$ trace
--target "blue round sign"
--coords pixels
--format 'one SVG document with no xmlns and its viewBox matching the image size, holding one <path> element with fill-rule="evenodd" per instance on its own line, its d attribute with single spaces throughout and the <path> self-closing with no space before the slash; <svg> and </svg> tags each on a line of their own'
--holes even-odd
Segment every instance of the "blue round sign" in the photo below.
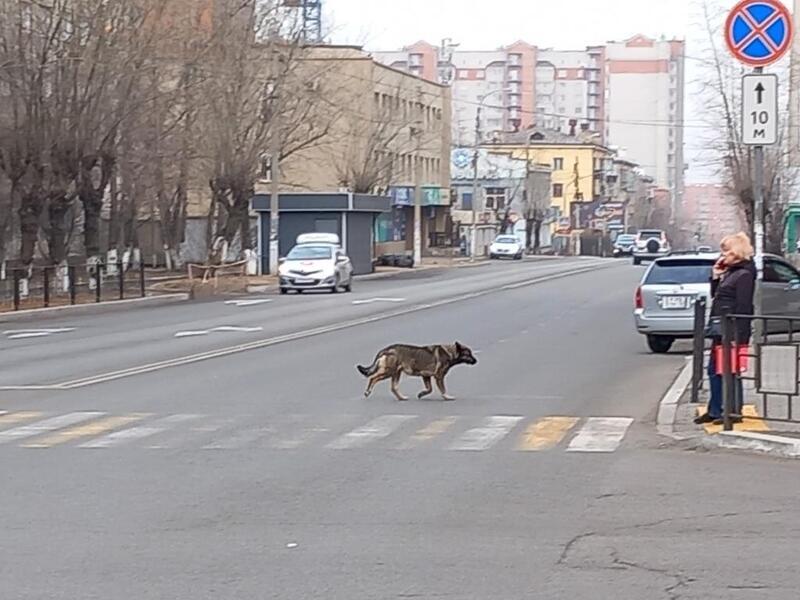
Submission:
<svg viewBox="0 0 800 600">
<path fill-rule="evenodd" d="M 791 47 L 793 30 L 791 14 L 779 0 L 742 0 L 729 13 L 726 23 L 725 31 L 727 47 L 739 61 L 752 66 L 764 66 L 779 60 Z"/>
<path fill-rule="evenodd" d="M 469 150 L 463 148 L 459 148 L 452 151 L 452 161 L 454 165 L 458 168 L 465 168 L 470 165 L 472 160 L 472 156 Z"/>
</svg>

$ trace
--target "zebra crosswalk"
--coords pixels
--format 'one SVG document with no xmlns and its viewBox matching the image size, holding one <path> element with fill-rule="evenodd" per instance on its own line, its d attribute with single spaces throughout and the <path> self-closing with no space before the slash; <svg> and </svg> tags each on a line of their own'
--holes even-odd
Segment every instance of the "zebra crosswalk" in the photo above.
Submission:
<svg viewBox="0 0 800 600">
<path fill-rule="evenodd" d="M 604 417 L 495 415 L 483 417 L 461 415 L 431 416 L 408 414 L 388 414 L 370 417 L 351 415 L 286 415 L 265 417 L 186 414 L 159 415 L 148 413 L 111 414 L 100 411 L 85 411 L 51 414 L 40 411 L 0 411 L 0 449 L 12 446 L 30 449 L 71 448 L 89 450 L 137 448 L 142 450 L 191 449 L 199 451 L 228 451 L 246 449 L 285 451 L 311 448 L 329 452 L 355 451 L 367 448 L 407 451 L 431 449 L 453 452 L 484 452 L 492 450 L 531 453 L 562 450 L 571 453 L 612 453 L 621 446 L 634 420 L 626 417 Z"/>
</svg>

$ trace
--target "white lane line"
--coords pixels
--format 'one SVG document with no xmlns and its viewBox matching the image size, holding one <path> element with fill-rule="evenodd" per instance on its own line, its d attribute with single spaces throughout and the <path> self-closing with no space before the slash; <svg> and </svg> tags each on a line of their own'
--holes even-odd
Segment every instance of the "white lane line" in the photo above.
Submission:
<svg viewBox="0 0 800 600">
<path fill-rule="evenodd" d="M 261 299 L 234 300 L 225 301 L 226 306 L 227 305 L 239 307 L 247 307 L 260 305 L 273 302 L 273 299 L 265 299 L 261 298 Z"/>
<path fill-rule="evenodd" d="M 178 332 L 173 336 L 177 338 L 203 336 L 215 332 L 230 332 L 253 333 L 263 331 L 263 327 L 225 326 L 222 326 L 206 330 L 186 331 Z"/>
<path fill-rule="evenodd" d="M 378 302 L 391 303 L 401 303 L 407 300 L 404 298 L 390 298 L 376 297 L 378 298 L 373 298 L 361 300 L 357 300 L 352 302 L 353 305 L 361 305 L 374 303 Z"/>
<path fill-rule="evenodd" d="M 101 412 L 74 412 L 21 426 L 0 432 L 0 443 L 4 443 L 28 438 L 45 433 L 51 432 L 59 429 L 87 421 L 104 416 L 107 413 Z"/>
<path fill-rule="evenodd" d="M 633 422 L 632 418 L 597 418 L 588 418 L 586 423 L 572 440 L 567 449 L 568 452 L 588 452 L 607 453 L 615 451 L 622 441 L 628 429 Z"/>
<path fill-rule="evenodd" d="M 0 386 L 0 391 L 37 390 L 70 390 L 161 370 L 227 356 L 344 330 L 359 326 L 365 325 L 486 296 L 506 290 L 553 281 L 596 271 L 600 268 L 607 268 L 616 263 L 610 263 L 605 267 L 595 266 L 540 276 L 515 284 L 468 293 L 425 304 L 417 305 L 367 317 L 306 330 L 211 351 L 176 358 L 115 371 L 98 374 L 84 378 L 46 385 L 16 386 Z"/>
<path fill-rule="evenodd" d="M 239 449 L 252 444 L 265 437 L 274 433 L 274 429 L 270 427 L 261 427 L 253 429 L 245 429 L 237 432 L 225 438 L 220 439 L 203 446 L 203 449 L 216 450 L 230 450 Z"/>
<path fill-rule="evenodd" d="M 123 445 L 132 441 L 147 438 L 166 431 L 179 424 L 200 418 L 202 415 L 188 414 L 176 414 L 159 420 L 151 424 L 138 426 L 118 431 L 85 443 L 78 446 L 78 448 L 105 448 Z"/>
<path fill-rule="evenodd" d="M 493 416 L 485 419 L 483 426 L 471 429 L 467 431 L 457 440 L 450 446 L 449 450 L 462 451 L 482 451 L 491 447 L 507 436 L 524 418 L 520 416 Z"/>
<path fill-rule="evenodd" d="M 42 329 L 26 329 L 5 331 L 4 334 L 9 340 L 26 339 L 31 338 L 46 337 L 53 334 L 64 333 L 75 331 L 75 328 L 46 328 Z"/>
<path fill-rule="evenodd" d="M 417 418 L 417 415 L 384 415 L 375 419 L 363 426 L 355 429 L 341 436 L 326 446 L 327 448 L 339 450 L 357 448 L 362 447 L 372 442 L 385 438 L 389 436 L 406 423 Z"/>
</svg>

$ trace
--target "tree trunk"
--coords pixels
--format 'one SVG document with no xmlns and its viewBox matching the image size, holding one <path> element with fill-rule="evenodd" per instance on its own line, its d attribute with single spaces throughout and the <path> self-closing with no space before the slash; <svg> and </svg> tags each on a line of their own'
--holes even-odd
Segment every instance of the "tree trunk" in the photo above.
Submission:
<svg viewBox="0 0 800 600">
<path fill-rule="evenodd" d="M 534 254 L 539 254 L 541 250 L 541 229 L 543 224 L 541 219 L 536 219 L 534 222 L 534 244 L 533 248 L 534 250 Z"/>
<path fill-rule="evenodd" d="M 80 198 L 83 206 L 84 218 L 84 244 L 86 253 L 88 257 L 94 257 L 99 256 L 101 251 L 100 234 L 100 220 L 103 203 L 103 193 L 93 189 L 82 189 L 80 193 Z"/>
<path fill-rule="evenodd" d="M 52 264 L 58 265 L 66 260 L 67 252 L 67 239 L 68 231 L 66 223 L 66 216 L 69 212 L 70 204 L 63 194 L 58 194 L 55 198 L 51 198 L 48 208 L 48 239 L 49 257 Z"/>
<path fill-rule="evenodd" d="M 20 231 L 21 235 L 20 244 L 20 260 L 25 265 L 30 265 L 34 258 L 40 226 L 40 219 L 43 207 L 43 199 L 39 190 L 32 190 L 21 194 L 21 201 L 19 209 Z"/>
</svg>

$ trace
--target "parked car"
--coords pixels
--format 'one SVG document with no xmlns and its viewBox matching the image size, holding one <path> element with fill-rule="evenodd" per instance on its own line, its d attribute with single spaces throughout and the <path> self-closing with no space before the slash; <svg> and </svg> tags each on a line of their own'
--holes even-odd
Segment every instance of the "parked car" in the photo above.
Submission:
<svg viewBox="0 0 800 600">
<path fill-rule="evenodd" d="M 502 257 L 511 258 L 517 260 L 521 260 L 524 252 L 524 246 L 518 238 L 512 235 L 499 235 L 490 246 L 489 251 L 490 259 L 498 259 Z"/>
<path fill-rule="evenodd" d="M 328 290 L 332 293 L 337 293 L 340 289 L 348 292 L 352 291 L 353 268 L 350 260 L 341 247 L 338 236 L 331 234 L 303 234 L 297 237 L 296 244 L 286 256 L 281 259 L 279 269 L 279 286 L 281 294 L 286 294 L 290 289 L 302 293 L 306 290 Z"/>
<path fill-rule="evenodd" d="M 700 296 L 706 299 L 709 312 L 711 307 L 710 282 L 712 268 L 718 258 L 718 254 L 696 254 L 664 257 L 653 262 L 647 270 L 635 294 L 635 306 L 634 315 L 637 332 L 646 336 L 649 348 L 656 353 L 667 353 L 677 339 L 691 339 L 694 332 L 694 304 Z M 800 272 L 780 257 L 767 255 L 764 261 L 763 310 L 766 315 L 783 315 L 800 317 Z M 782 326 L 778 321 L 770 324 L 770 328 Z"/>
<path fill-rule="evenodd" d="M 662 230 L 643 230 L 638 232 L 633 250 L 633 265 L 639 265 L 642 261 L 649 260 L 654 260 L 669 255 L 671 248 L 665 232 Z"/>
<path fill-rule="evenodd" d="M 614 242 L 613 251 L 614 257 L 626 256 L 631 255 L 635 246 L 637 236 L 633 234 L 619 234 Z"/>
</svg>

